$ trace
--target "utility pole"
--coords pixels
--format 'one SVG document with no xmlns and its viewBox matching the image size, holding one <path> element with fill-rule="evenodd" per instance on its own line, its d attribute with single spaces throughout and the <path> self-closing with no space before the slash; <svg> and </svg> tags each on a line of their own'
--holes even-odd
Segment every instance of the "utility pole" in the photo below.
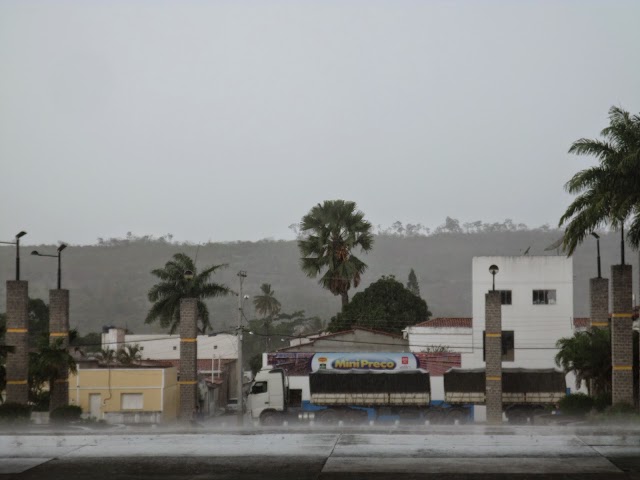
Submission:
<svg viewBox="0 0 640 480">
<path fill-rule="evenodd" d="M 237 420 L 239 426 L 243 426 L 243 411 L 244 407 L 243 390 L 243 367 L 242 344 L 242 337 L 243 331 L 242 327 L 243 305 L 243 293 L 242 288 L 244 279 L 247 275 L 246 271 L 240 270 L 237 275 L 239 278 L 238 311 L 237 347 L 238 352 L 237 369 L 238 373 L 237 382 L 237 391 L 238 403 Z"/>
</svg>

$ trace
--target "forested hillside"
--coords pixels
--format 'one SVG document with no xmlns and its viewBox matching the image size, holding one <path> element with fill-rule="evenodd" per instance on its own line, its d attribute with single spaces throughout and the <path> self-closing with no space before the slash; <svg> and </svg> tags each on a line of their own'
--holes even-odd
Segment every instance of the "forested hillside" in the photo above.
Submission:
<svg viewBox="0 0 640 480">
<path fill-rule="evenodd" d="M 325 322 L 340 309 L 340 301 L 301 272 L 296 242 L 267 240 L 255 242 L 213 243 L 198 246 L 172 243 L 169 238 L 156 239 L 130 236 L 124 239 L 101 240 L 97 245 L 71 246 L 63 252 L 63 287 L 71 289 L 71 324 L 83 333 L 97 331 L 104 325 L 125 326 L 137 333 L 160 331 L 159 327 L 143 324 L 149 305 L 146 295 L 154 280 L 149 271 L 163 265 L 175 252 L 183 252 L 197 259 L 198 268 L 226 262 L 230 266 L 211 279 L 237 289 L 237 272 L 244 269 L 247 273 L 244 290 L 248 295 L 258 295 L 261 283 L 270 283 L 282 305 L 283 313 L 304 310 L 308 316 L 320 316 Z M 465 230 L 452 232 L 446 227 L 429 234 L 414 226 L 389 229 L 376 235 L 372 253 L 362 257 L 369 267 L 359 288 L 350 292 L 350 297 L 384 275 L 393 275 L 405 284 L 411 267 L 416 271 L 422 296 L 435 316 L 469 316 L 471 312 L 471 260 L 474 255 L 523 255 L 528 248 L 528 255 L 558 254 L 544 249 L 561 237 L 561 231 L 545 229 L 526 230 L 520 227 L 507 231 L 473 231 L 473 224 L 465 224 Z M 30 296 L 48 301 L 48 289 L 55 287 L 56 259 L 31 257 L 28 253 L 35 248 L 42 252 L 55 252 L 54 245 L 26 246 L 22 248 L 22 278 L 30 281 Z M 590 238 L 574 254 L 575 291 L 574 302 L 576 316 L 588 315 L 588 279 L 596 275 L 596 241 Z M 208 301 L 214 330 L 222 330 L 237 323 L 237 296 Z M 619 235 L 612 233 L 603 235 L 601 241 L 603 272 L 608 277 L 611 263 L 619 263 Z M 0 300 L 0 312 L 5 308 L 4 281 L 14 276 L 14 247 L 0 247 L 0 278 L 3 284 Z M 634 266 L 634 292 L 637 292 L 637 275 L 638 254 L 629 250 L 626 260 Z M 252 302 L 248 300 L 245 305 L 247 318 L 255 318 Z"/>
</svg>

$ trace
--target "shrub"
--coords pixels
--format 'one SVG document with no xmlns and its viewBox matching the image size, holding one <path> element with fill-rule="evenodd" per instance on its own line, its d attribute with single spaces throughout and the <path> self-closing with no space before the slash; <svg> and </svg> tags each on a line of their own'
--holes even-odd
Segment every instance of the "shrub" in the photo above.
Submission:
<svg viewBox="0 0 640 480">
<path fill-rule="evenodd" d="M 594 399 L 582 393 L 576 393 L 574 394 L 568 395 L 561 399 L 559 403 L 560 409 L 563 414 L 572 415 L 578 415 L 583 416 L 590 412 L 594 406 Z"/>
<path fill-rule="evenodd" d="M 82 413 L 81 407 L 73 405 L 66 405 L 57 408 L 50 412 L 50 422 L 55 423 L 65 423 L 79 420 Z"/>
<path fill-rule="evenodd" d="M 31 407 L 27 405 L 11 402 L 9 403 L 0 404 L 0 423 L 7 424 L 29 424 L 31 412 Z"/>
<path fill-rule="evenodd" d="M 613 405 L 606 409 L 605 413 L 609 415 L 627 415 L 631 414 L 632 415 L 637 413 L 637 411 L 632 405 L 625 403 L 618 403 Z"/>
<path fill-rule="evenodd" d="M 606 409 L 611 406 L 612 402 L 612 396 L 610 392 L 608 393 L 602 393 L 593 397 L 594 403 L 594 407 L 598 412 L 602 412 Z"/>
</svg>

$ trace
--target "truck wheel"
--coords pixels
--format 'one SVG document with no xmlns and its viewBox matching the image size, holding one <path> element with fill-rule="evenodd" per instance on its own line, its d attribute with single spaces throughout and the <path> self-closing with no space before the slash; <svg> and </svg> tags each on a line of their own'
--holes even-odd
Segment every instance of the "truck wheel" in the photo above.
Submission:
<svg viewBox="0 0 640 480">
<path fill-rule="evenodd" d="M 279 424 L 281 415 L 277 412 L 273 411 L 269 411 L 264 413 L 260 417 L 260 424 L 264 426 L 275 426 Z"/>
<path fill-rule="evenodd" d="M 455 424 L 457 420 L 460 425 L 467 423 L 468 419 L 468 414 L 465 410 L 458 408 L 452 408 L 447 414 L 447 424 Z"/>
<path fill-rule="evenodd" d="M 341 415 L 335 410 L 329 409 L 320 411 L 316 415 L 317 420 L 318 418 L 318 422 L 324 425 L 337 425 L 338 421 L 341 419 Z"/>
</svg>

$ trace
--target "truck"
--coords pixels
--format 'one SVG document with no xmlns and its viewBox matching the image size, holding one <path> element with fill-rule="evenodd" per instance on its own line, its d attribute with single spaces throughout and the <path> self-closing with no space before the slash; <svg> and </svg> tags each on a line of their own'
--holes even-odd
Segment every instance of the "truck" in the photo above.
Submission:
<svg viewBox="0 0 640 480">
<path fill-rule="evenodd" d="M 509 423 L 520 424 L 529 422 L 533 423 L 535 416 L 557 406 L 558 402 L 566 395 L 566 382 L 564 373 L 551 368 L 545 369 L 502 368 L 502 402 L 504 411 Z M 445 401 L 451 405 L 484 405 L 486 400 L 486 376 L 484 368 L 469 369 L 451 368 L 444 375 Z"/>
<path fill-rule="evenodd" d="M 472 369 L 450 368 L 444 374 L 444 401 L 433 401 L 430 373 L 421 367 L 418 359 L 414 354 L 354 353 L 314 354 L 305 368 L 308 373 L 309 401 L 302 401 L 298 395 L 294 401 L 289 388 L 289 378 L 283 368 L 265 368 L 257 373 L 247 399 L 247 410 L 252 418 L 264 425 L 279 425 L 284 422 L 313 421 L 324 424 L 354 424 L 369 421 L 444 424 L 463 423 L 472 420 L 473 405 L 485 405 L 485 368 Z M 555 404 L 565 395 L 566 389 L 564 373 L 551 369 L 512 369 L 503 369 L 503 403 L 508 420 L 513 423 L 522 423 Z"/>
<path fill-rule="evenodd" d="M 282 368 L 267 368 L 258 372 L 247 399 L 247 408 L 252 418 L 265 425 L 280 424 L 284 421 L 312 420 L 324 424 L 334 424 L 339 422 L 354 424 L 370 421 L 386 422 L 393 421 L 412 422 L 423 421 L 450 421 L 461 420 L 469 416 L 469 408 L 462 405 L 448 408 L 433 405 L 431 399 L 431 385 L 429 372 L 419 367 L 419 359 L 411 353 L 326 353 L 314 355 L 310 360 L 308 380 L 309 401 L 290 402 L 289 379 Z"/>
</svg>

